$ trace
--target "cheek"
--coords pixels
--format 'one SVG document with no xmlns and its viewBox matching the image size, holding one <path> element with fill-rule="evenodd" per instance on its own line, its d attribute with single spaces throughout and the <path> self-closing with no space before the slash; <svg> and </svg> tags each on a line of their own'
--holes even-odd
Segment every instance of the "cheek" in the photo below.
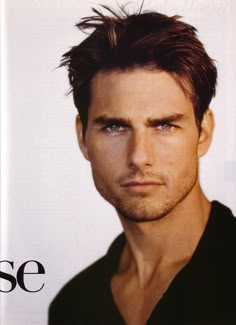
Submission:
<svg viewBox="0 0 236 325">
<path fill-rule="evenodd" d="M 167 166 L 171 166 L 177 170 L 180 168 L 187 168 L 193 165 L 197 160 L 197 141 L 193 138 L 192 141 L 186 137 L 183 139 L 175 139 L 175 141 L 167 141 L 157 148 L 156 149 L 156 153 L 157 159 Z"/>
<path fill-rule="evenodd" d="M 88 143 L 88 151 L 89 157 L 91 161 L 98 161 L 102 160 L 104 164 L 109 164 L 109 163 L 118 161 L 120 163 L 125 160 L 124 159 L 126 154 L 127 148 L 126 143 L 126 139 L 122 139 L 113 137 L 107 138 L 103 138 L 99 140 L 101 141 L 97 141 L 93 143 Z"/>
<path fill-rule="evenodd" d="M 118 139 L 104 139 L 106 140 L 97 141 L 92 143 L 88 143 L 88 150 L 89 158 L 91 165 L 93 175 L 95 182 L 102 184 L 112 184 L 115 179 L 119 178 L 120 172 L 125 168 L 126 156 L 126 146 L 123 141 L 118 141 Z"/>
</svg>

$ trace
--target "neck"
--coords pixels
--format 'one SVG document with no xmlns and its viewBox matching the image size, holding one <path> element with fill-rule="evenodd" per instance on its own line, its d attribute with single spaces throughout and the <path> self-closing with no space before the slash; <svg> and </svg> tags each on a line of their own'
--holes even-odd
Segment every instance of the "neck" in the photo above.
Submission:
<svg viewBox="0 0 236 325">
<path fill-rule="evenodd" d="M 158 270 L 167 268 L 177 264 L 185 265 L 190 259 L 195 250 L 200 239 L 204 231 L 210 212 L 210 203 L 206 198 L 200 187 L 194 189 L 194 193 L 185 198 L 180 204 L 167 215 L 159 220 L 148 222 L 137 223 L 127 220 L 120 216 L 121 220 L 127 240 L 120 262 L 120 271 L 131 270 L 137 274 L 141 285 L 149 281 L 153 274 Z"/>
</svg>

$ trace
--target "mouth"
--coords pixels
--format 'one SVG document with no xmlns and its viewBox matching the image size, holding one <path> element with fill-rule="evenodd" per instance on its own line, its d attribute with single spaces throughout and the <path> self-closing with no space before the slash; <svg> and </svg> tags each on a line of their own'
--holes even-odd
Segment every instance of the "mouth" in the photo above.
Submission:
<svg viewBox="0 0 236 325">
<path fill-rule="evenodd" d="M 128 180 L 121 183 L 121 187 L 128 191 L 135 192 L 144 192 L 153 191 L 164 184 L 163 182 L 154 180 L 144 180 L 140 181 L 134 180 Z"/>
</svg>

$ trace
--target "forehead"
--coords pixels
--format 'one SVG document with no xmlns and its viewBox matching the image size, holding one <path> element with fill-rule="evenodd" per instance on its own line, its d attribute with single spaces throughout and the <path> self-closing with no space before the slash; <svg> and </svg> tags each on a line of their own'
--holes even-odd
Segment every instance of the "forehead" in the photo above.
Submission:
<svg viewBox="0 0 236 325">
<path fill-rule="evenodd" d="M 136 70 L 125 71 L 99 72 L 93 79 L 91 85 L 91 101 L 89 109 L 89 114 L 103 111 L 103 113 L 109 113 L 110 111 L 118 113 L 119 111 L 123 114 L 138 114 L 147 112 L 156 114 L 177 113 L 179 112 L 193 114 L 193 104 L 177 81 L 169 73 L 161 71 L 149 71 L 142 69 L 134 69 Z"/>
</svg>

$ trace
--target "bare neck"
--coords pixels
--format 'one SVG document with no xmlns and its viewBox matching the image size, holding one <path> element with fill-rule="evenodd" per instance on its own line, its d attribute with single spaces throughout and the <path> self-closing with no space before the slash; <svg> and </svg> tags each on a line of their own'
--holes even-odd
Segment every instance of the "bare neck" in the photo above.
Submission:
<svg viewBox="0 0 236 325">
<path fill-rule="evenodd" d="M 186 264 L 192 256 L 203 233 L 210 213 L 210 203 L 205 196 L 199 187 L 192 194 L 179 204 L 177 208 L 166 216 L 159 220 L 150 222 L 138 223 L 126 220 L 121 217 L 121 220 L 127 240 L 127 244 L 124 249 L 120 263 L 120 271 L 131 269 L 138 275 L 139 281 L 141 286 L 145 286 L 145 283 L 148 282 L 157 269 L 164 269 L 178 263 Z"/>
</svg>

